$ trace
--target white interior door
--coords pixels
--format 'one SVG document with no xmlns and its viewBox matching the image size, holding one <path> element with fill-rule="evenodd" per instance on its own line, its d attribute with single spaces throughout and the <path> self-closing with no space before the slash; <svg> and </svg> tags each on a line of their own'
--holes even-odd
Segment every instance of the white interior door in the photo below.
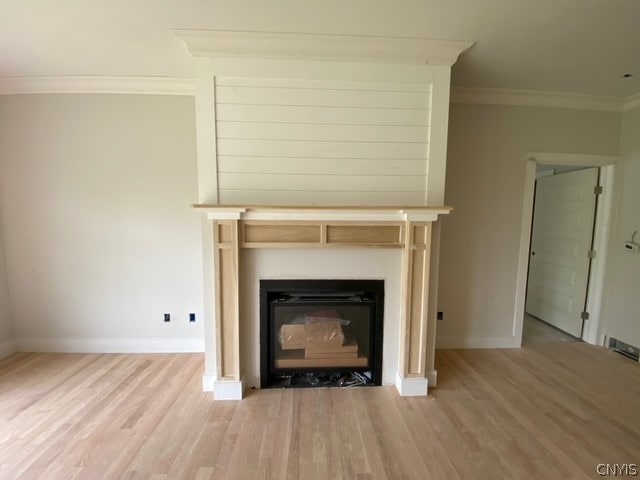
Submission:
<svg viewBox="0 0 640 480">
<path fill-rule="evenodd" d="M 583 321 L 581 315 L 585 303 L 590 263 L 589 252 L 591 248 L 596 200 L 595 188 L 598 180 L 598 168 L 587 169 L 538 178 L 536 186 L 535 204 L 531 243 L 530 261 L 525 311 L 577 337 L 581 337 Z"/>
</svg>

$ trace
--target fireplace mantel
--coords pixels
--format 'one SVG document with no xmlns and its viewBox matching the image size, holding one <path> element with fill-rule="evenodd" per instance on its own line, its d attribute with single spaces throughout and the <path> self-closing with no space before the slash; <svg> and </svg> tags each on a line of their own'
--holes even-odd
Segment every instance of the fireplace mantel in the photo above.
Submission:
<svg viewBox="0 0 640 480">
<path fill-rule="evenodd" d="M 429 287 L 432 225 L 440 215 L 448 214 L 452 208 L 441 206 L 266 206 L 230 205 L 194 205 L 211 223 L 213 250 L 212 254 L 214 295 L 211 332 L 214 342 L 208 342 L 214 350 L 216 368 L 209 383 L 217 400 L 241 399 L 244 389 L 242 378 L 243 367 L 240 360 L 240 331 L 241 315 L 240 300 L 242 251 L 249 248 L 304 248 L 308 249 L 337 248 L 393 248 L 402 250 L 402 271 L 399 356 L 396 386 L 401 395 L 426 395 L 428 386 L 427 339 L 428 326 L 434 311 L 429 301 Z"/>
<path fill-rule="evenodd" d="M 193 207 L 206 214 L 210 220 L 264 220 L 295 221 L 348 221 L 360 223 L 364 221 L 436 221 L 438 216 L 450 213 L 453 207 L 445 206 L 307 206 L 247 205 L 204 205 L 198 204 Z"/>
</svg>

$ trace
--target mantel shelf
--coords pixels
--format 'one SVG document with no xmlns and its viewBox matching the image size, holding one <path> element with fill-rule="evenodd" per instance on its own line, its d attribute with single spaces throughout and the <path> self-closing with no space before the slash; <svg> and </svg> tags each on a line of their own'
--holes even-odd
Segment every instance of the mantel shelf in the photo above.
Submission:
<svg viewBox="0 0 640 480">
<path fill-rule="evenodd" d="M 299 206 L 255 205 L 215 205 L 197 204 L 192 207 L 206 214 L 210 220 L 254 220 L 309 221 L 333 221 L 368 222 L 398 221 L 429 222 L 436 221 L 439 215 L 449 214 L 453 208 L 448 206 Z"/>
</svg>

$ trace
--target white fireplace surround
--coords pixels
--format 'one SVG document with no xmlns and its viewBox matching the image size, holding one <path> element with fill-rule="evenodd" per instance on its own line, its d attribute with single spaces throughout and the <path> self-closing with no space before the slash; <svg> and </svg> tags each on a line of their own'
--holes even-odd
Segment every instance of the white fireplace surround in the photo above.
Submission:
<svg viewBox="0 0 640 480">
<path fill-rule="evenodd" d="M 428 299 L 432 288 L 429 283 L 430 275 L 431 229 L 438 216 L 449 213 L 449 207 L 348 207 L 196 206 L 206 214 L 207 230 L 212 234 L 204 241 L 211 246 L 206 284 L 214 293 L 206 319 L 213 318 L 205 326 L 206 369 L 203 379 L 204 390 L 212 390 L 216 399 L 241 399 L 245 388 L 259 386 L 259 334 L 258 285 L 260 279 L 309 278 L 352 278 L 383 279 L 385 283 L 383 366 L 383 384 L 395 384 L 401 395 L 426 395 L 429 381 L 435 381 L 433 328 L 435 320 L 434 304 Z"/>
</svg>

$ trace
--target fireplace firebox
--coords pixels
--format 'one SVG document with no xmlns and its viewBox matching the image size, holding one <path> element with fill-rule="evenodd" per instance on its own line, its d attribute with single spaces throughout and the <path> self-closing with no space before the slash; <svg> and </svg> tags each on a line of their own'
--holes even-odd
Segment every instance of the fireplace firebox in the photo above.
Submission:
<svg viewBox="0 0 640 480">
<path fill-rule="evenodd" d="M 301 279 L 297 280 L 260 280 L 260 340 L 261 388 L 282 387 L 381 385 L 382 381 L 383 312 L 384 308 L 384 280 L 313 280 Z"/>
</svg>

